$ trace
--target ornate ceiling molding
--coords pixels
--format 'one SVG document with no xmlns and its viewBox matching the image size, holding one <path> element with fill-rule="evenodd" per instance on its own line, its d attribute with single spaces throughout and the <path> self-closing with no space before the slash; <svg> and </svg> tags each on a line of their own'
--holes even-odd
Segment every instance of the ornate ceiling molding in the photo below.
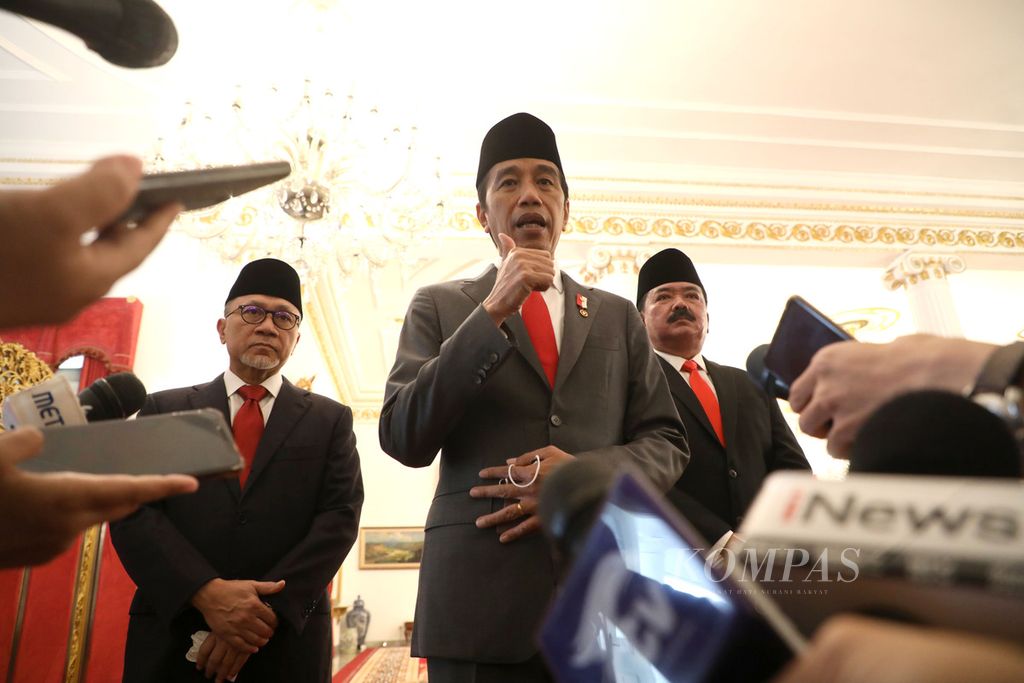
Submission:
<svg viewBox="0 0 1024 683">
<path fill-rule="evenodd" d="M 570 219 L 565 231 L 566 237 L 584 239 L 596 238 L 630 241 L 637 238 L 648 240 L 689 240 L 749 246 L 823 246 L 847 248 L 883 248 L 888 250 L 917 246 L 941 246 L 966 251 L 977 250 L 1024 254 L 1024 227 L 1004 225 L 942 226 L 904 224 L 876 224 L 798 220 L 782 221 L 760 218 L 746 218 L 737 220 L 674 218 L 652 215 L 609 215 L 589 214 Z M 457 231 L 480 230 L 475 214 L 458 213 L 451 224 Z"/>
</svg>

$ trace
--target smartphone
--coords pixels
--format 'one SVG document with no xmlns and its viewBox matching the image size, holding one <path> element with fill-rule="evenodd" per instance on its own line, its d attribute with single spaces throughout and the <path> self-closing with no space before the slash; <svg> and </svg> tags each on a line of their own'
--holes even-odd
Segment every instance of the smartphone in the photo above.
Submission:
<svg viewBox="0 0 1024 683">
<path fill-rule="evenodd" d="M 738 563 L 722 568 L 709 563 L 700 550 L 708 544 L 632 466 L 624 466 L 544 621 L 539 638 L 541 650 L 559 683 L 589 683 L 609 681 L 644 681 L 649 683 L 724 681 L 760 681 L 772 679 L 793 656 L 806 649 L 806 640 L 793 624 L 759 588 L 738 584 Z"/>
<path fill-rule="evenodd" d="M 173 172 L 147 174 L 141 179 L 138 192 L 132 205 L 116 222 L 137 222 L 153 211 L 171 202 L 179 202 L 188 210 L 208 207 L 287 177 L 291 172 L 291 165 L 285 160 L 237 166 L 228 166 Z"/>
<path fill-rule="evenodd" d="M 790 386 L 804 371 L 817 351 L 828 344 L 854 339 L 851 335 L 830 319 L 799 296 L 793 296 L 787 302 L 780 320 L 764 358 L 764 366 L 777 377 L 778 384 L 785 387 L 787 394 Z"/>
<path fill-rule="evenodd" d="M 211 408 L 140 417 L 133 420 L 110 420 L 83 425 L 43 429 L 44 442 L 41 454 L 17 463 L 20 469 L 33 472 L 76 472 L 102 475 L 117 474 L 145 475 L 160 474 L 189 474 L 201 478 L 233 475 L 241 470 L 244 463 L 234 443 L 231 431 L 222 413 Z"/>
</svg>

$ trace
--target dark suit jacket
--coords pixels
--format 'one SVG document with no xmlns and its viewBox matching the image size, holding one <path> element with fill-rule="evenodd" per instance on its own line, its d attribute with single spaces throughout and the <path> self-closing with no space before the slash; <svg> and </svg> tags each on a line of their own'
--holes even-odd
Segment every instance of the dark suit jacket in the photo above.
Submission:
<svg viewBox="0 0 1024 683">
<path fill-rule="evenodd" d="M 736 529 L 768 473 L 784 469 L 811 469 L 801 449 L 783 417 L 777 402 L 756 386 L 745 371 L 705 360 L 720 404 L 726 447 L 722 446 L 696 396 L 678 370 L 659 356 L 659 361 L 666 376 L 678 411 L 686 427 L 692 457 L 686 469 L 667 496 L 712 545 L 727 531 Z"/>
<path fill-rule="evenodd" d="M 237 681 L 330 681 L 331 626 L 326 588 L 356 539 L 363 489 L 350 409 L 329 399 L 297 388 L 285 379 L 262 437 L 243 493 L 236 478 L 203 481 L 197 492 L 147 505 L 128 518 L 110 525 L 112 541 L 127 571 L 138 587 L 131 606 L 124 682 L 205 680 L 185 658 L 194 631 L 208 629 L 200 613 L 188 603 L 197 589 L 213 578 L 287 581 L 282 592 L 264 597 L 278 615 L 279 625 L 269 644 L 247 660 Z M 160 392 L 148 397 L 140 415 L 212 407 L 230 415 L 223 376 L 208 384 Z"/>
<path fill-rule="evenodd" d="M 427 518 L 412 646 L 414 655 L 484 662 L 519 662 L 537 653 L 535 633 L 555 586 L 554 564 L 542 533 L 536 533 L 509 544 L 501 544 L 494 529 L 476 529 L 475 518 L 502 508 L 502 500 L 470 498 L 468 489 L 482 483 L 479 470 L 551 444 L 581 458 L 601 458 L 638 465 L 662 491 L 677 480 L 687 457 L 685 435 L 637 311 L 630 302 L 605 292 L 582 287 L 563 274 L 565 309 L 562 341 L 554 391 L 550 388 L 520 316 L 508 318 L 502 333 L 481 305 L 496 280 L 493 267 L 478 279 L 432 285 L 417 291 L 410 305 L 400 338 L 396 361 L 388 380 L 379 428 L 382 449 L 407 466 L 424 467 L 441 452 L 440 478 Z M 578 314 L 577 295 L 588 297 L 588 317 Z"/>
</svg>

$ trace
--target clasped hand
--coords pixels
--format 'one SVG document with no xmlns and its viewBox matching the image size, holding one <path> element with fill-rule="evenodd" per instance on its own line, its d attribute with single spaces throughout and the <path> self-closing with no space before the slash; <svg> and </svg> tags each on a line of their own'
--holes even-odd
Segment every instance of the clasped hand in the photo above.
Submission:
<svg viewBox="0 0 1024 683">
<path fill-rule="evenodd" d="M 252 654 L 268 643 L 278 624 L 277 617 L 273 610 L 262 600 L 262 596 L 279 592 L 285 585 L 284 581 L 270 582 L 246 580 L 225 580 L 217 578 L 212 580 L 199 589 L 191 602 L 202 614 L 213 633 L 233 648 Z"/>
<path fill-rule="evenodd" d="M 551 472 L 575 457 L 554 446 L 550 445 L 537 450 L 532 450 L 508 461 L 503 465 L 483 469 L 478 473 L 482 479 L 499 480 L 499 483 L 473 487 L 470 491 L 470 496 L 476 498 L 495 498 L 517 500 L 516 504 L 508 505 L 498 511 L 477 518 L 476 523 L 477 528 L 497 527 L 501 525 L 516 524 L 511 529 L 498 530 L 500 543 L 508 543 L 541 529 L 541 522 L 537 516 L 538 498 L 544 482 Z M 521 484 L 533 481 L 523 488 L 506 482 L 509 476 Z"/>
</svg>

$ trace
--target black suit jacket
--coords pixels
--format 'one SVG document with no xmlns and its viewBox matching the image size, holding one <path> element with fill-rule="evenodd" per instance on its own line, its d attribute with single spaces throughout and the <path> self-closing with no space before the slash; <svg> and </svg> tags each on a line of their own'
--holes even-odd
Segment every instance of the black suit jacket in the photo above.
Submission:
<svg viewBox="0 0 1024 683">
<path fill-rule="evenodd" d="M 197 589 L 213 578 L 287 581 L 282 592 L 264 597 L 278 615 L 279 625 L 269 644 L 247 660 L 237 681 L 330 681 L 331 626 L 326 588 L 354 542 L 364 496 L 350 409 L 329 399 L 297 388 L 285 379 L 259 443 L 244 492 L 236 478 L 203 481 L 197 493 L 171 498 L 146 506 L 124 520 L 110 524 L 112 542 L 137 589 L 130 610 L 124 682 L 206 681 L 184 657 L 195 630 L 208 630 L 201 614 L 188 603 Z M 161 392 L 148 396 L 140 415 L 212 407 L 230 415 L 223 376 L 207 384 Z"/>
<path fill-rule="evenodd" d="M 728 531 L 736 529 L 768 473 L 784 469 L 811 469 L 795 437 L 785 421 L 777 402 L 756 386 L 745 371 L 705 360 L 720 406 L 726 445 L 722 446 L 695 394 L 677 369 L 660 356 L 659 360 L 666 376 L 678 411 L 685 425 L 692 458 L 685 471 L 668 494 L 670 500 L 704 536 L 712 544 Z"/>
</svg>

